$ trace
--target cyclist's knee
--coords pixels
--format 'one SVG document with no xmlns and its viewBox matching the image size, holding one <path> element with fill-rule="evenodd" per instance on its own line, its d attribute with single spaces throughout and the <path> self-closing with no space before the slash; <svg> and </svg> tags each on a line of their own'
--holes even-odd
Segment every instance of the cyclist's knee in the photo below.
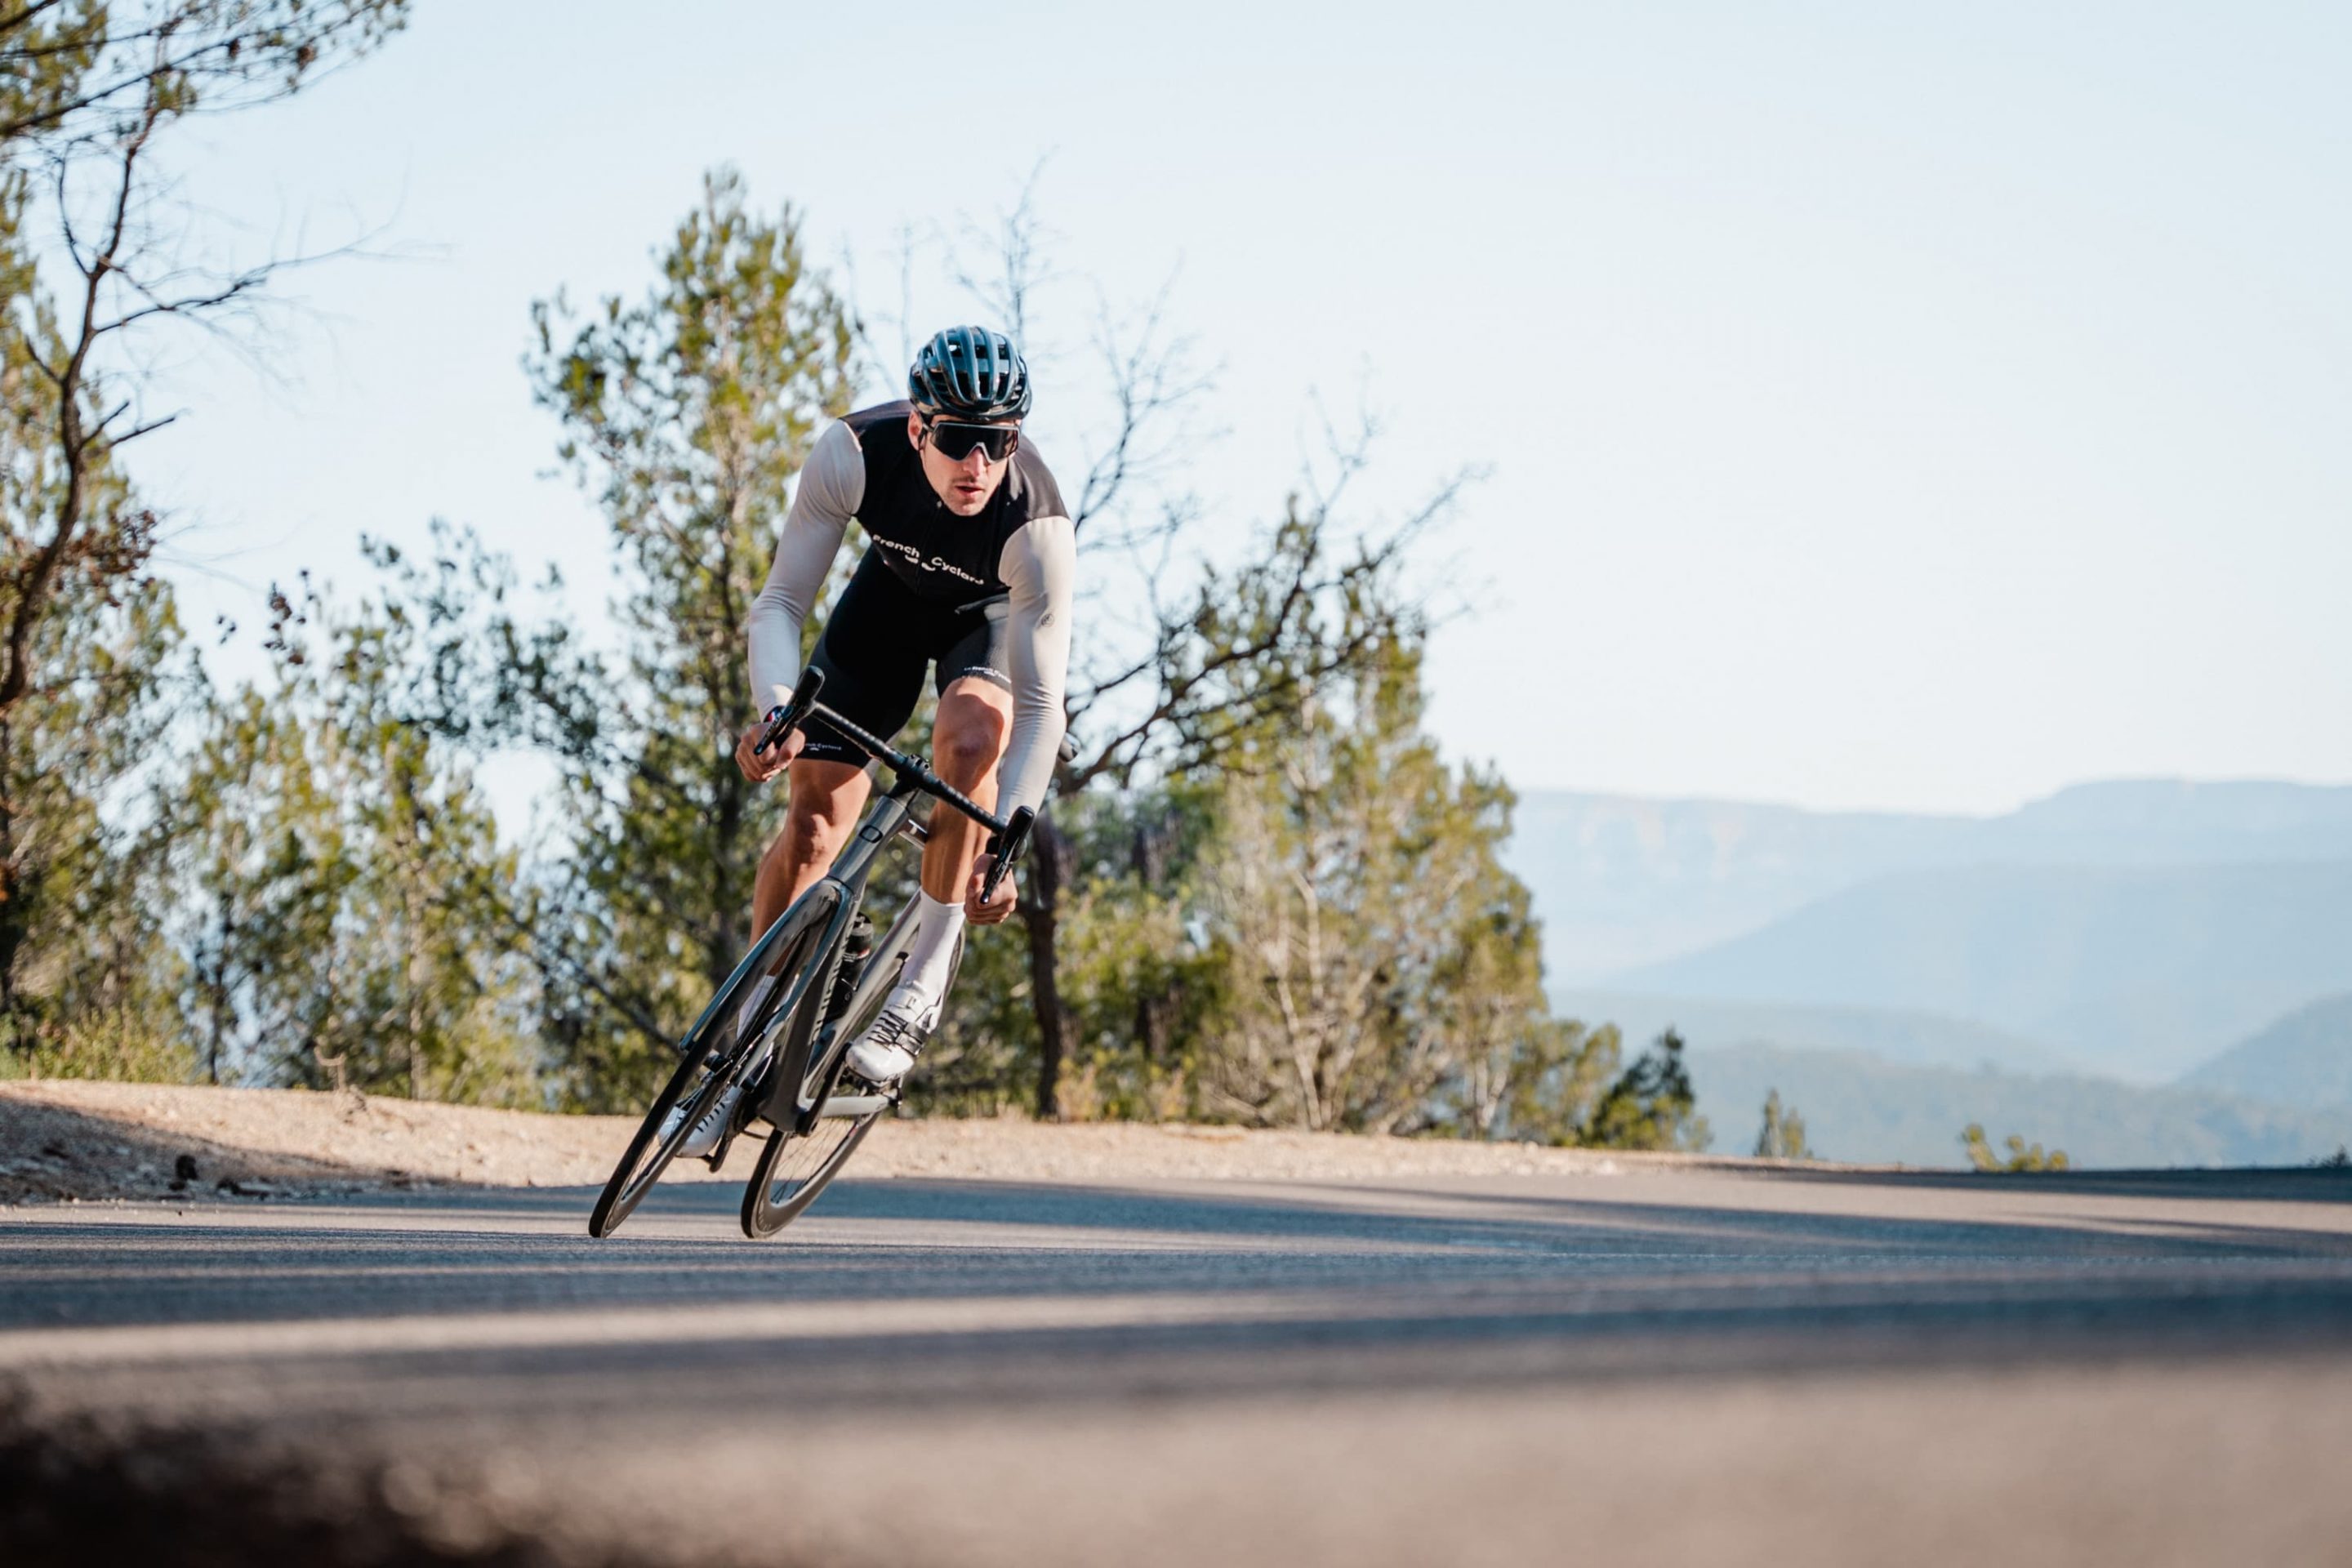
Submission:
<svg viewBox="0 0 2352 1568">
<path fill-rule="evenodd" d="M 992 771 L 1002 753 L 1003 732 L 992 728 L 972 727 L 940 737 L 937 742 L 935 763 L 944 779 L 961 788 L 970 788 Z"/>
<path fill-rule="evenodd" d="M 973 700 L 942 704 L 934 736 L 934 763 L 944 778 L 960 788 L 970 788 L 985 777 L 1000 760 L 1009 728 L 1007 716 L 987 702 Z"/>
</svg>

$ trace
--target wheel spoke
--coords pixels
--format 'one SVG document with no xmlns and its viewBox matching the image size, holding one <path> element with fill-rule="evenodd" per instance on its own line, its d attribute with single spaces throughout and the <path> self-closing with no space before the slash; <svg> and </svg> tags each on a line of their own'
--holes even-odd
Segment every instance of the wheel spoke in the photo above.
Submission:
<svg viewBox="0 0 2352 1568">
<path fill-rule="evenodd" d="M 794 1137 L 772 1170 L 767 1184 L 767 1201 L 774 1207 L 790 1203 L 859 1130 L 856 1119 L 834 1119 L 819 1121 L 808 1135 Z"/>
</svg>

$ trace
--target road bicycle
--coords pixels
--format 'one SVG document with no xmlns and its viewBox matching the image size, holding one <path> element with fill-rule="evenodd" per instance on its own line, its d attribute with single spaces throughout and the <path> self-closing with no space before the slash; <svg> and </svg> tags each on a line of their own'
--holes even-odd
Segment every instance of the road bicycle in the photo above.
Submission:
<svg viewBox="0 0 2352 1568">
<path fill-rule="evenodd" d="M 732 1085 L 747 1086 L 707 1163 L 720 1170 L 735 1140 L 762 1124 L 768 1130 L 740 1205 L 741 1228 L 754 1239 L 772 1236 L 808 1207 L 852 1155 L 875 1122 L 898 1104 L 898 1086 L 867 1084 L 846 1067 L 848 1047 L 878 1013 L 902 966 L 917 906 L 911 898 L 877 942 L 863 908 L 870 875 L 885 848 L 902 837 L 926 843 L 929 830 L 910 814 L 916 795 L 928 795 L 989 829 L 982 898 L 990 898 L 1027 844 L 1034 815 L 1025 806 L 1001 819 L 937 777 L 923 759 L 902 752 L 819 701 L 823 672 L 810 668 L 785 706 L 772 710 L 758 748 L 766 752 L 811 718 L 820 719 L 893 773 L 891 787 L 879 793 L 829 874 L 805 892 L 757 940 L 680 1041 L 681 1064 L 651 1106 L 591 1213 L 588 1232 L 598 1238 L 613 1235 L 667 1168 L 690 1131 Z M 761 976 L 775 979 L 757 1005 L 745 1005 Z"/>
</svg>

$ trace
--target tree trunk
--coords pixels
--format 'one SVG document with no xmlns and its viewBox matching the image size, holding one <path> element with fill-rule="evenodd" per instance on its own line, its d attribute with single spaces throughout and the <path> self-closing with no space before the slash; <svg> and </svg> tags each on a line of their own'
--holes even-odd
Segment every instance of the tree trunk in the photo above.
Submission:
<svg viewBox="0 0 2352 1568">
<path fill-rule="evenodd" d="M 230 997 L 225 976 L 232 931 L 228 896 L 225 891 L 216 895 L 215 944 L 208 966 L 210 972 L 205 983 L 210 1034 L 208 1056 L 208 1079 L 215 1088 L 221 1083 L 221 1064 Z"/>
<path fill-rule="evenodd" d="M 0 716 L 0 1020 L 13 1021 L 17 1010 L 16 972 L 18 954 L 26 932 L 16 867 L 16 809 L 13 793 L 15 726 L 12 718 Z"/>
<path fill-rule="evenodd" d="M 1028 940 L 1034 1016 L 1038 1026 L 1040 1050 L 1034 1113 L 1040 1121 L 1058 1120 L 1058 1084 L 1066 1052 L 1067 1017 L 1058 990 L 1058 905 L 1071 866 L 1073 848 L 1045 811 L 1040 810 L 1035 819 L 1027 865 L 1031 889 L 1021 908 Z"/>
<path fill-rule="evenodd" d="M 1167 1057 L 1177 998 L 1172 992 L 1138 994 L 1135 1026 L 1141 1057 L 1146 1063 L 1157 1067 Z"/>
<path fill-rule="evenodd" d="M 741 874 L 750 788 L 734 764 L 731 748 L 723 747 L 722 757 L 713 777 L 716 809 L 711 843 L 711 928 L 716 937 L 703 952 L 703 977 L 714 994 L 747 951 L 752 936 L 749 930 L 752 879 Z M 751 846 L 754 879 L 761 845 Z"/>
<path fill-rule="evenodd" d="M 1130 866 L 1139 886 L 1147 895 L 1159 892 L 1165 885 L 1175 829 L 1173 818 L 1163 816 L 1156 820 L 1138 820 L 1133 828 L 1130 849 Z M 1139 988 L 1136 1000 L 1135 1033 L 1145 1063 L 1158 1066 L 1166 1057 L 1180 996 L 1172 987 L 1151 993 Z"/>
</svg>

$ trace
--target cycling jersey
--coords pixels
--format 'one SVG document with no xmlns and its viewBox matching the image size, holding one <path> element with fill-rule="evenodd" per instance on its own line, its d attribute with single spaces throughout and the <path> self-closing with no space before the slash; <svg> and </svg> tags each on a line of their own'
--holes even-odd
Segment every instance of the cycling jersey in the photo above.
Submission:
<svg viewBox="0 0 2352 1568">
<path fill-rule="evenodd" d="M 754 702 L 763 711 L 787 702 L 800 675 L 802 630 L 853 516 L 871 541 L 856 577 L 866 579 L 877 560 L 906 595 L 951 616 L 991 595 L 1004 594 L 1000 636 L 984 636 L 973 658 L 946 657 L 963 641 L 941 643 L 907 616 L 897 630 L 919 659 L 939 658 L 941 689 L 957 674 L 971 674 L 1007 688 L 1013 699 L 1013 726 L 999 776 L 998 810 L 1042 804 L 1065 727 L 1064 695 L 1075 591 L 1075 531 L 1050 472 L 1025 436 L 989 505 L 972 518 L 951 513 L 933 490 L 906 430 L 910 405 L 901 400 L 855 413 L 826 429 L 811 452 L 783 526 L 772 572 L 750 615 L 749 637 Z M 860 648 L 879 648 L 884 628 L 838 626 L 844 615 L 870 616 L 894 598 L 877 588 L 844 596 L 818 662 L 828 668 L 828 703 L 836 673 L 862 676 Z M 911 688 L 900 712 L 896 697 L 868 710 L 881 723 L 843 708 L 844 714 L 884 734 L 894 731 L 912 710 Z M 906 683 L 893 672 L 868 685 L 898 693 Z M 812 731 L 813 754 L 831 752 Z"/>
</svg>

